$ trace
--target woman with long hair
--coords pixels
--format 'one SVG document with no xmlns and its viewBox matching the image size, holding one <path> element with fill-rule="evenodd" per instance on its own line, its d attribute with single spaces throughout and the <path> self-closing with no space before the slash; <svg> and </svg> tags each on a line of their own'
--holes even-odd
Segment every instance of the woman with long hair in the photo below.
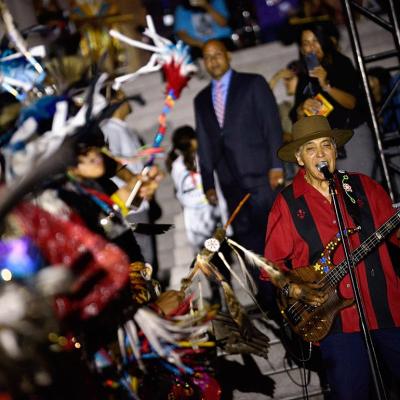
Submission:
<svg viewBox="0 0 400 400">
<path fill-rule="evenodd" d="M 371 176 L 375 165 L 375 149 L 372 134 L 367 123 L 366 110 L 362 95 L 360 78 L 350 59 L 338 51 L 338 38 L 337 31 L 329 26 L 317 25 L 307 25 L 302 29 L 299 39 L 299 46 L 300 60 L 304 67 L 304 72 L 300 73 L 295 96 L 295 102 L 291 112 L 291 117 L 293 122 L 305 116 L 316 115 L 323 115 L 327 117 L 332 128 L 345 129 L 353 129 L 355 133 L 352 139 L 346 146 L 347 153 L 352 157 L 346 157 L 345 151 L 339 151 L 338 168 L 352 171 L 357 170 Z"/>
</svg>

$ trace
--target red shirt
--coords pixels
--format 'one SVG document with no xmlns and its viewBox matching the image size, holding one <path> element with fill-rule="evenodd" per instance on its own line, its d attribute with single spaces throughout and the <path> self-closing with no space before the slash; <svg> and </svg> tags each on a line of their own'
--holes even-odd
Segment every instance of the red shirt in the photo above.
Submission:
<svg viewBox="0 0 400 400">
<path fill-rule="evenodd" d="M 295 226 L 287 203 L 283 196 L 279 194 L 269 215 L 266 239 L 265 257 L 285 269 L 284 260 L 290 260 L 293 268 L 311 265 L 310 254 L 312 250 L 299 234 Z M 321 240 L 325 246 L 338 232 L 333 206 L 322 194 L 304 180 L 305 169 L 301 168 L 295 177 L 293 183 L 293 194 L 295 198 L 303 196 L 309 209 Z M 386 244 L 382 243 L 379 247 L 379 257 L 383 268 L 386 287 L 386 294 L 383 290 L 382 296 L 387 296 L 387 303 L 394 325 L 400 327 L 400 280 L 395 271 Z M 360 178 L 374 221 L 375 230 L 395 213 L 390 198 L 382 187 L 372 179 L 364 175 L 356 174 Z M 365 264 L 362 260 L 356 267 L 356 274 L 359 284 L 366 312 L 367 322 L 370 329 L 375 329 L 379 328 L 371 299 L 366 272 Z M 354 332 L 359 331 L 359 320 L 356 306 L 354 305 L 340 312 L 343 332 Z M 348 274 L 340 283 L 339 288 L 341 295 L 345 298 L 353 298 L 353 292 Z M 335 252 L 334 261 L 335 266 L 344 259 L 344 253 L 341 245 Z M 356 233 L 349 238 L 353 250 L 360 245 L 360 236 Z M 347 227 L 356 227 L 349 214 L 345 211 L 344 219 Z M 399 242 L 394 234 L 389 238 L 395 245 L 399 246 Z M 298 218 L 304 218 L 304 210 L 299 209 L 296 213 Z M 343 198 L 339 197 L 342 210 L 345 210 Z"/>
</svg>

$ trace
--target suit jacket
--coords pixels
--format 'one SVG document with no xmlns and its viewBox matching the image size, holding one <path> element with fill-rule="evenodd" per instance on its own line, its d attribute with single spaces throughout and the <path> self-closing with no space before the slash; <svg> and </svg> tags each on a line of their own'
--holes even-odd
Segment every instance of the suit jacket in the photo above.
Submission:
<svg viewBox="0 0 400 400">
<path fill-rule="evenodd" d="M 268 171 L 272 168 L 282 168 L 281 162 L 277 157 L 277 149 L 282 145 L 282 132 L 279 113 L 274 96 L 265 79 L 260 75 L 254 74 L 240 73 L 233 71 L 228 90 L 226 102 L 223 128 L 219 126 L 212 102 L 211 83 L 197 95 L 194 101 L 196 124 L 199 146 L 198 152 L 204 190 L 215 188 L 213 171 L 216 171 L 223 190 L 228 187 L 235 187 L 246 190 L 263 185 L 268 184 Z"/>
</svg>

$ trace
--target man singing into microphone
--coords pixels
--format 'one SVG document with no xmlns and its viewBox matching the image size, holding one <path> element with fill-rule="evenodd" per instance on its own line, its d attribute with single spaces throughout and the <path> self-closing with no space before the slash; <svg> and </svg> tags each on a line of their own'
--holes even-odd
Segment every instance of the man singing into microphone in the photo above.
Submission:
<svg viewBox="0 0 400 400">
<path fill-rule="evenodd" d="M 356 248 L 395 213 L 390 198 L 381 186 L 366 175 L 336 170 L 336 147 L 345 144 L 352 136 L 352 131 L 331 129 L 327 119 L 321 116 L 310 116 L 297 121 L 293 126 L 292 141 L 282 146 L 277 153 L 282 161 L 297 162 L 300 168 L 292 183 L 278 195 L 269 216 L 264 257 L 276 263 L 284 270 L 299 268 L 313 264 L 319 259 L 324 248 L 337 234 L 338 229 L 329 191 L 329 183 L 326 175 L 333 174 L 346 227 L 361 226 L 361 230 L 350 237 L 351 251 Z M 365 310 L 367 322 L 381 364 L 385 364 L 389 373 L 385 373 L 385 379 L 391 374 L 398 382 L 400 377 L 400 274 L 399 241 L 394 232 L 356 265 L 356 274 Z M 331 392 L 331 398 L 336 400 L 353 399 L 372 399 L 374 395 L 367 353 L 359 326 L 358 308 L 354 305 L 339 311 L 328 335 L 320 343 L 322 360 Z M 322 286 L 290 283 L 282 291 L 283 295 L 317 306 L 325 302 L 327 298 Z M 338 286 L 339 294 L 345 298 L 353 298 L 353 292 L 349 277 L 345 276 Z M 343 249 L 340 245 L 332 259 L 335 266 L 344 259 Z"/>
</svg>

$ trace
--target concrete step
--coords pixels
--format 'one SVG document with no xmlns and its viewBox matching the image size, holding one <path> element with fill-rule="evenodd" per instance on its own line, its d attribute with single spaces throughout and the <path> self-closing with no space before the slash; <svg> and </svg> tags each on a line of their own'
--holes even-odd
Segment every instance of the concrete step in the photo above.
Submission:
<svg viewBox="0 0 400 400">
<path fill-rule="evenodd" d="M 303 378 L 304 374 L 303 370 L 296 366 L 290 366 L 284 363 L 284 359 L 280 357 L 284 350 L 280 342 L 270 347 L 267 360 L 261 357 L 253 356 L 254 359 L 260 371 L 259 381 L 264 381 L 266 386 L 272 380 L 274 383 L 274 390 L 266 393 L 263 389 L 257 391 L 256 388 L 259 387 L 257 382 L 252 382 L 253 391 L 247 392 L 236 389 L 233 396 L 233 400 L 255 400 L 278 399 L 282 400 L 297 399 L 303 399 L 307 390 L 309 397 L 322 400 L 323 396 L 318 376 L 312 372 L 309 376 L 306 371 L 306 377 L 310 379 L 305 388 Z M 230 361 L 235 361 L 246 367 L 242 362 L 241 356 L 235 355 L 230 355 L 225 357 Z M 236 379 L 246 379 L 246 376 L 241 376 Z M 253 379 L 255 374 L 252 369 Z"/>
</svg>

